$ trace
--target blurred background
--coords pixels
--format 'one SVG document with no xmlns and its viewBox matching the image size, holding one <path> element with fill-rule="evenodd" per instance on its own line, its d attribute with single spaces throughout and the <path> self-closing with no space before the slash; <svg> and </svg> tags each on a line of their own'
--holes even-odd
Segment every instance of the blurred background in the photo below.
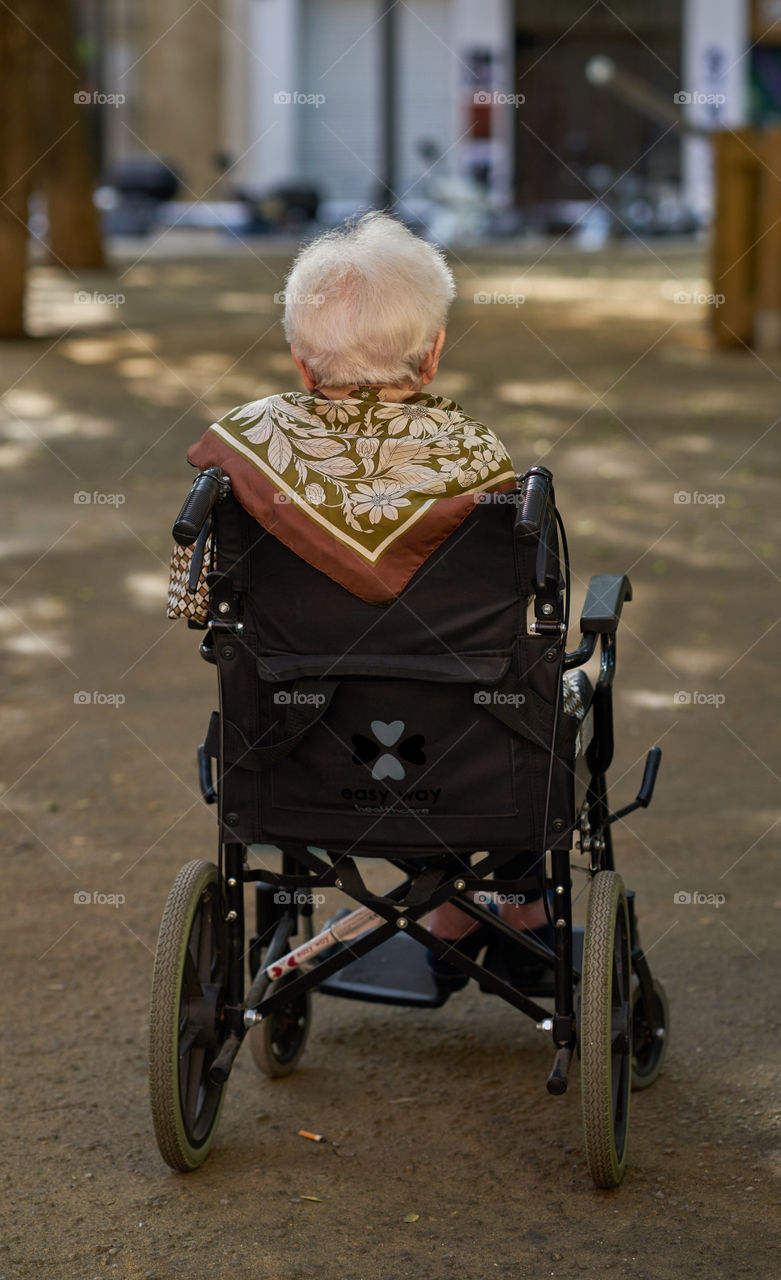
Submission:
<svg viewBox="0 0 781 1280">
<path fill-rule="evenodd" d="M 775 349 L 781 339 L 781 301 L 768 279 L 767 260 L 779 274 L 778 193 L 774 179 L 781 113 L 781 10 L 776 0 L 660 0 L 659 4 L 524 0 L 264 0 L 57 0 L 14 0 L 3 12 L 7 146 L 3 148 L 5 270 L 0 305 L 0 333 L 23 333 L 23 272 L 30 230 L 34 258 L 72 267 L 102 266 L 106 244 L 120 252 L 165 242 L 165 252 L 220 250 L 231 237 L 241 242 L 310 234 L 369 207 L 388 207 L 423 235 L 447 246 L 511 241 L 520 249 L 551 238 L 592 253 L 613 241 L 697 238 L 714 228 L 708 299 L 715 336 L 724 346 L 755 339 Z M 741 264 L 725 292 L 721 276 Z"/>
<path fill-rule="evenodd" d="M 205 1268 L 259 1280 L 576 1275 L 675 1280 L 683 1274 L 776 1275 L 774 1218 L 781 1161 L 777 1088 L 779 893 L 773 879 L 779 848 L 778 628 L 781 335 L 781 2 L 767 0 L 105 0 L 4 0 L 0 5 L 0 650 L 3 662 L 0 834 L 8 869 L 5 981 L 11 996 L 2 1275 L 201 1280 Z M 503 438 L 519 471 L 539 462 L 553 469 L 573 560 L 574 621 L 591 573 L 628 572 L 635 590 L 619 632 L 614 804 L 633 797 L 648 746 L 665 751 L 653 807 L 616 825 L 617 864 L 636 895 L 642 942 L 670 996 L 673 1032 L 664 1076 L 633 1104 L 630 1170 L 620 1192 L 605 1198 L 591 1189 L 583 1155 L 576 1072 L 565 1100 L 548 1098 L 549 1043 L 469 986 L 432 1015 L 318 998 L 307 1055 L 290 1081 L 261 1085 L 246 1052 L 236 1062 L 215 1151 L 199 1173 L 178 1181 L 160 1163 L 151 1128 L 146 1081 L 147 997 L 157 930 L 169 886 L 185 860 L 213 856 L 216 823 L 199 796 L 194 758 L 215 702 L 213 671 L 197 655 L 198 636 L 165 617 L 171 526 L 192 478 L 186 448 L 231 407 L 299 385 L 280 324 L 286 275 L 300 241 L 368 207 L 387 208 L 446 251 L 459 287 L 433 392 L 453 398 Z M 301 1127 L 340 1140 L 343 1153 L 296 1137 Z"/>
</svg>

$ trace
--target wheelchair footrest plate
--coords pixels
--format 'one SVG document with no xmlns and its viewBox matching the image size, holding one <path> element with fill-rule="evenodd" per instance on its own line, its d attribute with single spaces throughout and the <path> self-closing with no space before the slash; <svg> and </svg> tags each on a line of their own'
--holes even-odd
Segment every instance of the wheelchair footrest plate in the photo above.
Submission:
<svg viewBox="0 0 781 1280">
<path fill-rule="evenodd" d="M 325 980 L 317 989 L 324 994 L 363 1001 L 408 1006 L 441 1007 L 449 997 L 449 992 L 440 990 L 428 965 L 424 948 L 406 934 L 399 933 L 380 946 Z M 524 993 L 533 997 L 553 997 L 553 984 L 551 980 L 523 986 Z M 576 926 L 573 930 L 573 965 L 579 972 L 582 967 L 583 929 Z"/>
<path fill-rule="evenodd" d="M 439 1007 L 446 1003 L 449 993 L 440 990 L 428 965 L 424 948 L 410 937 L 399 933 L 369 953 L 348 965 L 324 981 L 318 989 L 321 993 L 346 998 L 394 1005 Z"/>
</svg>

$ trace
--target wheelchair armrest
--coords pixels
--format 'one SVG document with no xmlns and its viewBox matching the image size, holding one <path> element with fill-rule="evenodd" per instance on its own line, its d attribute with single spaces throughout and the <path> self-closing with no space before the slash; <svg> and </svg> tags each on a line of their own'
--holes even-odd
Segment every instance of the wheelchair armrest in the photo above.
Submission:
<svg viewBox="0 0 781 1280">
<path fill-rule="evenodd" d="M 590 580 L 586 599 L 581 616 L 580 625 L 582 633 L 613 634 L 617 629 L 624 602 L 632 600 L 632 590 L 629 578 L 625 575 L 593 575 Z"/>
</svg>

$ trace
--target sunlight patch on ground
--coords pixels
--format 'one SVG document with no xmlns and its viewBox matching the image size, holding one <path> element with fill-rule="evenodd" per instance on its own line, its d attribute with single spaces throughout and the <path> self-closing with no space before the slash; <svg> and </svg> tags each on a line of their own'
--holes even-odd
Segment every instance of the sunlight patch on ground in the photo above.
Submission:
<svg viewBox="0 0 781 1280">
<path fill-rule="evenodd" d="M 0 469 L 9 470 L 25 466 L 34 456 L 36 449 L 35 443 L 31 440 L 27 442 L 9 443 L 0 444 Z"/>
<path fill-rule="evenodd" d="M 157 340 L 152 334 L 142 334 L 132 335 L 124 334 L 99 337 L 66 339 L 59 347 L 59 352 L 78 364 L 107 364 L 112 362 L 123 352 L 137 349 L 141 338 L 150 347 L 154 348 L 157 344 Z"/>
<path fill-rule="evenodd" d="M 270 317 L 276 313 L 281 320 L 282 311 L 280 304 L 275 302 L 273 293 L 227 291 L 216 295 L 213 305 L 216 310 L 225 312 L 259 314 Z"/>
<path fill-rule="evenodd" d="M 51 415 L 57 411 L 57 402 L 53 397 L 44 392 L 33 389 L 14 388 L 7 391 L 2 401 L 15 413 L 24 416 L 42 417 Z"/>
<path fill-rule="evenodd" d="M 497 386 L 496 393 L 499 399 L 507 403 L 523 405 L 557 405 L 582 411 L 593 404 L 594 398 L 582 385 L 567 377 L 550 381 L 536 382 L 532 380 L 502 382 Z"/>
<path fill-rule="evenodd" d="M 39 390 L 15 387 L 9 390 L 3 398 L 2 405 L 9 410 L 12 416 L 3 423 L 3 433 L 8 440 L 33 446 L 37 438 L 42 440 L 64 436 L 78 436 L 90 438 L 102 438 L 114 433 L 115 425 L 107 419 L 94 416 L 85 411 L 63 413 L 57 401 L 51 396 Z"/>
<path fill-rule="evenodd" d="M 64 658 L 70 655 L 71 650 L 52 625 L 64 619 L 68 613 L 64 602 L 50 595 L 42 595 L 26 602 L 23 608 L 0 606 L 0 647 L 7 652 L 23 655 L 42 655 Z"/>
<path fill-rule="evenodd" d="M 725 646 L 717 647 L 711 639 L 707 648 L 703 646 L 697 648 L 673 646 L 666 650 L 665 656 L 670 665 L 678 672 L 687 674 L 690 678 L 707 677 L 717 680 L 728 666 L 734 661 L 735 653 Z M 717 685 L 711 690 L 693 690 L 700 693 L 718 692 Z M 709 712 L 712 707 L 705 707 Z"/>
<path fill-rule="evenodd" d="M 149 612 L 164 612 L 167 595 L 168 579 L 168 574 L 166 570 L 162 569 L 158 571 L 136 572 L 125 575 L 125 587 L 131 602 Z"/>
<path fill-rule="evenodd" d="M 673 693 L 669 691 L 662 692 L 647 690 L 622 690 L 621 697 L 622 703 L 629 704 L 647 710 L 669 711 L 675 709 L 673 699 Z"/>
</svg>

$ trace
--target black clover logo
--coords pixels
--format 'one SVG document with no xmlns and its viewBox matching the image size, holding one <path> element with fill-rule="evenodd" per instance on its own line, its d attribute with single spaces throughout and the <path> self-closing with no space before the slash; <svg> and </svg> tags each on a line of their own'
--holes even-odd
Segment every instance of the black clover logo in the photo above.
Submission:
<svg viewBox="0 0 781 1280">
<path fill-rule="evenodd" d="M 353 749 L 352 762 L 357 765 L 368 765 L 375 761 L 371 774 L 373 779 L 379 781 L 385 778 L 401 780 L 407 775 L 402 760 L 412 764 L 424 764 L 426 759 L 423 749 L 425 739 L 422 734 L 414 734 L 402 739 L 405 728 L 405 723 L 399 719 L 390 723 L 374 720 L 370 727 L 376 741 L 362 734 L 352 735 Z M 394 748 L 396 755 L 382 748 Z"/>
</svg>

